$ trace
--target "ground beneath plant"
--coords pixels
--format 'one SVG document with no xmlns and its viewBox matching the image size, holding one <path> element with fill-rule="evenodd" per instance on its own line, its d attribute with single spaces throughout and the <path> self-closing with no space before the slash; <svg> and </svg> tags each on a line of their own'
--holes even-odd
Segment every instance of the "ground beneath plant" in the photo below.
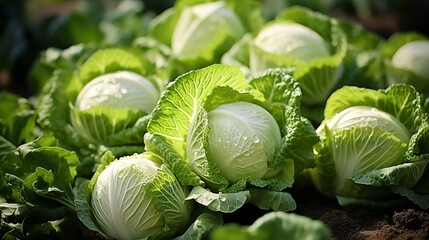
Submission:
<svg viewBox="0 0 429 240">
<path fill-rule="evenodd" d="M 297 209 L 292 212 L 315 219 L 320 220 L 326 224 L 331 231 L 333 240 L 414 240 L 425 240 L 429 239 L 429 211 L 421 209 L 414 205 L 383 209 L 375 209 L 360 207 L 344 207 L 339 205 L 335 199 L 329 199 L 322 196 L 311 189 L 307 191 L 303 191 L 291 192 L 297 204 Z M 257 217 L 262 216 L 265 212 L 249 205 L 247 205 L 235 213 L 226 217 L 225 222 L 238 222 L 241 224 L 249 225 L 253 223 Z"/>
</svg>

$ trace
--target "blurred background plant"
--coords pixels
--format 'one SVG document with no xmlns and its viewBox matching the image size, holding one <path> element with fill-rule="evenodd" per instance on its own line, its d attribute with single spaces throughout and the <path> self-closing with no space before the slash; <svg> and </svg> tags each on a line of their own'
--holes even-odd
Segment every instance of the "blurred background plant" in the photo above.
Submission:
<svg viewBox="0 0 429 240">
<path fill-rule="evenodd" d="M 28 74 L 33 64 L 40 52 L 50 47 L 63 49 L 79 43 L 95 43 L 101 46 L 106 45 L 128 45 L 136 38 L 145 35 L 149 21 L 154 17 L 174 4 L 175 0 L 159 0 L 155 1 L 147 0 L 47 0 L 0 0 L 0 90 L 4 89 L 25 97 L 29 96 L 32 92 L 27 83 Z M 396 32 L 407 31 L 415 31 L 429 36 L 429 28 L 426 21 L 429 11 L 429 2 L 418 0 L 380 0 L 376 1 L 366 0 L 261 0 L 265 17 L 271 19 L 282 10 L 291 6 L 299 5 L 340 18 L 347 19 L 360 23 L 381 36 L 387 38 Z"/>
</svg>

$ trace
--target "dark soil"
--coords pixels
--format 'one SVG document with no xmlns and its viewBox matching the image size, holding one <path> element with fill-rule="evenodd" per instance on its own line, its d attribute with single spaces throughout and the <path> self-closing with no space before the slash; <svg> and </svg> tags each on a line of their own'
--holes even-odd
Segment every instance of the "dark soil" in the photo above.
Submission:
<svg viewBox="0 0 429 240">
<path fill-rule="evenodd" d="M 414 205 L 383 209 L 376 209 L 354 206 L 343 207 L 338 204 L 336 199 L 329 199 L 319 194 L 313 190 L 293 192 L 291 193 L 297 203 L 297 208 L 294 213 L 306 216 L 324 222 L 331 231 L 333 240 L 429 240 L 429 210 L 423 210 Z M 225 223 L 230 222 L 236 222 L 245 225 L 250 225 L 260 216 L 267 212 L 258 209 L 250 205 L 246 205 L 234 213 L 229 215 L 225 215 Z"/>
<path fill-rule="evenodd" d="M 414 205 L 404 206 L 394 208 L 376 209 L 354 206 L 343 207 L 339 205 L 336 199 L 328 199 L 312 191 L 308 193 L 297 193 L 293 195 L 298 205 L 295 212 L 311 218 L 320 220 L 326 224 L 331 231 L 332 235 L 332 239 L 341 240 L 377 240 L 381 239 L 386 240 L 420 240 L 429 239 L 429 211 L 421 209 Z"/>
</svg>

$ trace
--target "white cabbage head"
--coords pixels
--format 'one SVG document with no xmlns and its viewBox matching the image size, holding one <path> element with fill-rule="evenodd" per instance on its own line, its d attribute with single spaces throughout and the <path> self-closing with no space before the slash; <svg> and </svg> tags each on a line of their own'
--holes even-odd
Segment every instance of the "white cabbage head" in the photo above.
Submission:
<svg viewBox="0 0 429 240">
<path fill-rule="evenodd" d="M 78 110 L 86 110 L 96 106 L 104 106 L 114 108 L 126 108 L 139 109 L 149 113 L 153 110 L 156 105 L 160 94 L 159 91 L 154 84 L 144 77 L 136 73 L 129 71 L 117 71 L 119 72 L 110 73 L 97 77 L 84 86 L 77 97 L 75 105 Z"/>
<path fill-rule="evenodd" d="M 415 40 L 417 41 L 412 41 L 405 44 L 396 51 L 391 60 L 392 65 L 397 68 L 408 70 L 415 73 L 417 75 L 424 78 L 429 78 L 429 41 L 419 40 Z"/>
<path fill-rule="evenodd" d="M 175 221 L 175 225 L 168 228 L 169 231 L 177 230 L 177 226 L 183 226 L 189 220 L 190 209 L 185 203 L 185 199 L 187 195 L 177 180 L 171 172 L 165 172 L 161 173 L 161 168 L 159 164 L 150 160 L 142 154 L 134 154 L 134 155 L 123 157 L 112 162 L 101 172 L 94 186 L 91 199 L 91 204 L 94 216 L 103 233 L 109 237 L 116 239 L 143 239 L 155 237 L 166 231 L 167 220 L 160 209 L 165 208 Z M 161 192 L 161 201 L 159 196 L 155 192 Z M 162 174 L 160 178 L 156 176 Z"/>
<path fill-rule="evenodd" d="M 204 3 L 183 9 L 172 36 L 172 51 L 175 56 L 180 59 L 191 59 L 199 57 L 200 54 L 220 50 L 217 48 L 227 48 L 221 50 L 225 53 L 228 48 L 245 33 L 245 29 L 237 14 L 228 8 L 223 1 Z"/>
<path fill-rule="evenodd" d="M 281 136 L 279 127 L 277 123 L 270 113 L 263 108 L 255 104 L 246 102 L 235 102 L 221 105 L 208 113 L 210 131 L 208 135 L 208 149 L 210 160 L 214 162 L 219 168 L 222 175 L 232 182 L 249 177 L 255 179 L 262 178 L 267 174 L 268 168 L 268 163 L 280 147 L 281 141 Z"/>
<path fill-rule="evenodd" d="M 316 58 L 326 57 L 330 55 L 328 47 L 323 38 L 318 33 L 307 27 L 298 23 L 286 22 L 279 22 L 267 26 L 260 31 L 254 40 L 254 45 L 267 53 L 292 56 L 301 61 L 306 62 Z"/>
<path fill-rule="evenodd" d="M 407 143 L 409 142 L 411 136 L 407 128 L 397 119 L 390 114 L 373 107 L 365 106 L 354 106 L 346 109 L 337 114 L 331 119 L 327 125 L 332 130 L 339 130 L 357 126 L 376 126 L 381 128 L 393 134 L 401 140 L 402 142 Z"/>
<path fill-rule="evenodd" d="M 335 163 L 336 178 L 335 181 L 335 193 L 340 192 L 344 185 L 346 179 L 349 179 L 356 174 L 368 172 L 372 170 L 380 169 L 400 164 L 410 139 L 411 135 L 407 128 L 398 120 L 390 114 L 373 107 L 365 106 L 354 106 L 343 110 L 326 123 L 326 125 L 322 124 L 317 130 L 318 133 L 326 127 L 330 129 L 332 156 Z"/>
</svg>

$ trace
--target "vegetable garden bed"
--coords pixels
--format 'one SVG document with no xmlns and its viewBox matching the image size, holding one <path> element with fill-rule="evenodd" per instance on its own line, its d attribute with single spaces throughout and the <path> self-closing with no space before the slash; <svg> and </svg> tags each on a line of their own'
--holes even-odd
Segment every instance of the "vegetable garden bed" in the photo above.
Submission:
<svg viewBox="0 0 429 240">
<path fill-rule="evenodd" d="M 301 6 L 292 6 L 274 10 L 255 0 L 245 0 L 243 4 L 233 0 L 183 0 L 172 3 L 169 9 L 156 13 L 143 11 L 143 1 L 106 2 L 83 1 L 81 5 L 67 4 L 66 18 L 55 18 L 46 28 L 49 32 L 41 41 L 52 41 L 27 62 L 31 69 L 16 70 L 23 56 L 32 56 L 24 37 L 13 51 L 3 47 L 0 75 L 0 83 L 8 87 L 0 92 L 0 184 L 1 236 L 5 239 L 166 239 L 186 240 L 321 239 L 429 239 L 429 70 L 429 37 L 417 32 L 399 32 L 385 38 L 357 23 L 338 18 Z M 5 11 L 11 18 L 4 27 L 4 44 L 14 43 L 18 37 L 35 34 L 15 18 L 16 5 L 8 3 Z M 27 84 L 21 89 L 16 87 L 24 80 Z"/>
</svg>

